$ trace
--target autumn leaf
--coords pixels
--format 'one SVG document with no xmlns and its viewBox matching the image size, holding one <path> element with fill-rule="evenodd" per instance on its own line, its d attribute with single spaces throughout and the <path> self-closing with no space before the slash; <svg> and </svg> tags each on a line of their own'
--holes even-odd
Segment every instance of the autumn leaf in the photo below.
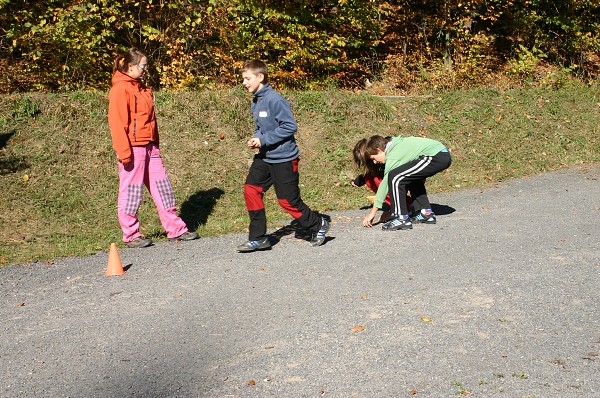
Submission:
<svg viewBox="0 0 600 398">
<path fill-rule="evenodd" d="M 252 386 L 256 385 L 256 382 L 255 381 L 251 379 L 252 380 L 248 380 L 247 385 Z"/>
<path fill-rule="evenodd" d="M 353 328 L 352 327 L 351 332 L 354 332 L 352 333 L 363 331 L 365 328 L 365 326 L 357 326 Z"/>
<path fill-rule="evenodd" d="M 424 322 L 432 322 L 432 319 L 428 317 L 421 317 L 421 320 Z"/>
<path fill-rule="evenodd" d="M 409 394 L 414 395 L 418 394 L 417 393 L 417 390 L 415 389 L 412 390 L 411 391 L 410 389 Z"/>
<path fill-rule="evenodd" d="M 367 294 L 363 294 L 359 297 L 362 299 L 367 299 L 368 297 L 368 295 Z"/>
<path fill-rule="evenodd" d="M 27 174 L 23 176 L 23 180 L 26 182 L 29 181 L 29 174 L 28 176 Z"/>
<path fill-rule="evenodd" d="M 225 137 L 225 135 L 221 133 L 220 135 L 219 133 L 219 139 L 223 140 Z"/>
<path fill-rule="evenodd" d="M 17 306 L 21 307 L 25 306 L 25 303 L 18 303 Z"/>
</svg>

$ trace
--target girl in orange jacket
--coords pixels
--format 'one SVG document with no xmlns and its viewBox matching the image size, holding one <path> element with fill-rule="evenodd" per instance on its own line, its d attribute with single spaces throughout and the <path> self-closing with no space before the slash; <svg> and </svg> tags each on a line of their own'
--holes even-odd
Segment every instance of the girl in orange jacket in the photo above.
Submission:
<svg viewBox="0 0 600 398">
<path fill-rule="evenodd" d="M 170 240 L 191 240 L 199 238 L 195 232 L 190 232 L 181 218 L 177 216 L 175 198 L 172 185 L 162 161 L 159 149 L 159 137 L 154 108 L 154 98 L 151 89 L 144 85 L 141 80 L 148 67 L 148 59 L 139 49 L 131 48 L 123 55 L 115 59 L 113 68 L 112 87 L 109 94 L 108 120 L 113 144 L 119 163 L 118 219 L 123 231 L 123 241 L 130 247 L 144 247 L 152 245 L 152 241 L 143 237 L 140 231 L 140 223 L 136 214 L 141 204 L 144 184 L 149 191 L 157 208 L 160 220 Z"/>
</svg>

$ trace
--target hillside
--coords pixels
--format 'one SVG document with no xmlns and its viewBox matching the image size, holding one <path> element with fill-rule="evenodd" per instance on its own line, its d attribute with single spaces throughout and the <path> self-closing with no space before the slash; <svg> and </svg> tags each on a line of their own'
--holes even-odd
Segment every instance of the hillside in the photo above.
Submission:
<svg viewBox="0 0 600 398">
<path fill-rule="evenodd" d="M 340 90 L 285 92 L 291 103 L 300 127 L 297 137 L 301 151 L 300 173 L 303 199 L 318 212 L 363 207 L 368 191 L 350 187 L 349 181 L 356 174 L 351 159 L 351 150 L 357 140 L 370 135 L 421 135 L 441 140 L 452 150 L 454 162 L 450 170 L 428 181 L 428 189 L 432 192 L 484 186 L 494 182 L 538 173 L 575 164 L 599 161 L 600 89 L 575 83 L 552 89 L 537 88 L 502 91 L 491 89 L 460 90 L 432 96 L 406 97 L 380 97 Z M 0 204 L 3 210 L 0 217 L 0 265 L 91 253 L 108 248 L 111 242 L 120 242 L 120 231 L 116 216 L 117 170 L 106 119 L 107 93 L 74 92 L 69 94 L 24 93 L 0 96 Z M 247 221 L 242 192 L 244 179 L 252 154 L 244 144 L 253 129 L 247 94 L 237 87 L 231 90 L 173 93 L 163 91 L 157 92 L 157 114 L 160 126 L 162 155 L 173 182 L 181 214 L 192 230 L 203 236 L 246 230 Z M 140 215 L 145 235 L 159 241 L 164 235 L 147 191 Z M 287 220 L 288 216 L 281 212 L 269 191 L 266 209 L 271 221 Z"/>
</svg>

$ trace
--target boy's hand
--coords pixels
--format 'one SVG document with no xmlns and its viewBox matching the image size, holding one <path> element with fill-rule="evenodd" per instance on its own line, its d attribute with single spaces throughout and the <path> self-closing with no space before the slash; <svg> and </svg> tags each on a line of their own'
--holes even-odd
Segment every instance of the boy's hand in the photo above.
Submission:
<svg viewBox="0 0 600 398">
<path fill-rule="evenodd" d="M 363 221 L 363 225 L 368 228 L 372 227 L 373 223 L 373 221 L 378 210 L 378 208 L 374 207 L 372 207 L 372 208 L 369 212 L 365 217 Z"/>
<path fill-rule="evenodd" d="M 255 137 L 252 137 L 247 143 L 248 147 L 253 149 L 260 148 L 261 146 L 260 139 Z"/>
</svg>

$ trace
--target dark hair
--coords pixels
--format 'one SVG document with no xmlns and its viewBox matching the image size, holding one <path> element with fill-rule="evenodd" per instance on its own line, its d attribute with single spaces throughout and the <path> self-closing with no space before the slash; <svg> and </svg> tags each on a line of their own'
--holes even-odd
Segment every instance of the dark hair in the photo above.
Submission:
<svg viewBox="0 0 600 398">
<path fill-rule="evenodd" d="M 263 61 L 257 60 L 250 60 L 245 63 L 242 71 L 248 71 L 256 75 L 263 74 L 263 79 L 261 83 L 265 84 L 268 83 L 268 72 L 267 65 Z"/>
<path fill-rule="evenodd" d="M 378 135 L 372 135 L 367 141 L 364 148 L 364 153 L 367 158 L 372 155 L 376 155 L 378 153 L 378 149 L 384 151 L 385 151 L 387 145 L 390 140 L 390 137 L 385 137 Z"/>
<path fill-rule="evenodd" d="M 147 56 L 137 48 L 130 48 L 122 55 L 118 57 L 114 60 L 113 67 L 113 73 L 117 70 L 124 73 L 127 72 L 129 65 L 136 65 L 140 62 L 143 57 Z"/>
</svg>

